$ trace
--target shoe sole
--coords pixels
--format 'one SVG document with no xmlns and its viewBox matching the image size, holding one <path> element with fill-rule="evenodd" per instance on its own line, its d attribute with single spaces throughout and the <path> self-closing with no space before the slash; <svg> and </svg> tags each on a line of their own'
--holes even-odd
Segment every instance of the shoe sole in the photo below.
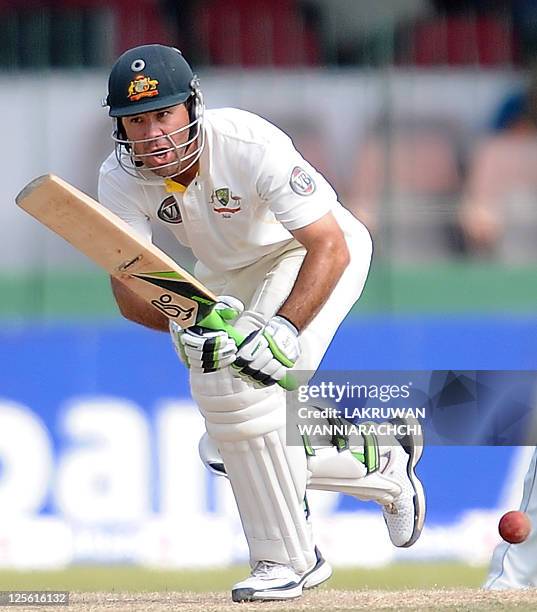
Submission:
<svg viewBox="0 0 537 612">
<path fill-rule="evenodd" d="M 399 546 L 401 548 L 407 548 L 413 545 L 417 541 L 420 536 L 424 526 L 426 511 L 426 500 L 423 485 L 415 473 L 415 469 L 423 454 L 423 436 L 421 436 L 420 444 L 416 444 L 416 438 L 411 435 L 407 435 L 400 438 L 399 441 L 402 447 L 409 456 L 407 467 L 407 474 L 414 490 L 414 526 L 412 534 L 410 538 L 406 543 Z M 402 419 L 393 419 L 392 422 L 409 426 L 420 426 L 419 422 L 414 416 Z"/>
<path fill-rule="evenodd" d="M 324 559 L 320 559 L 312 570 L 305 574 L 299 582 L 291 586 L 264 590 L 257 590 L 249 588 L 232 589 L 232 600 L 235 602 L 260 601 L 271 601 L 292 599 L 300 597 L 304 590 L 315 588 L 330 578 L 332 574 L 332 568 Z"/>
</svg>

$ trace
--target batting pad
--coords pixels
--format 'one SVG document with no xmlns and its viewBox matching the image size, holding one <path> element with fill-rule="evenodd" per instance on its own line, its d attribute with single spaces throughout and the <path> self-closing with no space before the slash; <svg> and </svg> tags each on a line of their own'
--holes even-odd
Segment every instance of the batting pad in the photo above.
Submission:
<svg viewBox="0 0 537 612">
<path fill-rule="evenodd" d="M 281 429 L 255 438 L 238 442 L 225 442 L 220 444 L 220 449 L 231 483 L 250 550 L 250 559 L 252 566 L 259 560 L 267 560 L 290 565 L 301 575 L 314 565 L 316 561 L 311 530 L 304 513 L 304 499 L 306 483 L 306 458 L 302 448 L 285 446 L 285 428 Z"/>
<path fill-rule="evenodd" d="M 392 480 L 382 475 L 391 458 L 392 447 L 380 446 L 378 468 L 369 472 L 365 465 L 358 460 L 352 453 L 351 449 L 340 451 L 334 447 L 323 447 L 315 448 L 313 453 L 307 456 L 307 467 L 308 473 L 307 490 L 321 490 L 347 494 L 358 498 L 363 501 L 374 501 L 381 504 L 392 503 L 401 491 L 400 486 Z M 200 457 L 205 466 L 217 476 L 227 476 L 226 467 L 217 445 L 206 432 L 200 440 L 199 447 Z M 356 451 L 363 452 L 363 448 L 353 447 Z"/>
<path fill-rule="evenodd" d="M 350 450 L 340 452 L 334 447 L 317 449 L 314 456 L 308 457 L 308 463 L 309 477 L 307 485 L 308 489 L 329 491 L 347 494 L 358 498 L 363 501 L 375 501 L 383 505 L 393 502 L 401 492 L 400 484 L 384 476 L 383 472 L 392 460 L 392 447 L 380 446 L 380 466 L 378 470 L 368 473 L 364 465 L 359 462 L 352 454 Z"/>
<path fill-rule="evenodd" d="M 285 396 L 282 390 L 274 385 L 268 388 L 256 389 L 239 379 L 234 378 L 227 368 L 210 374 L 197 374 L 191 371 L 191 385 L 192 393 L 205 420 L 207 432 L 221 455 L 232 487 L 250 552 L 250 561 L 252 566 L 259 561 L 271 561 L 291 565 L 301 575 L 317 563 L 310 526 L 306 518 L 304 507 L 307 473 L 306 458 L 303 447 L 285 447 Z"/>
</svg>

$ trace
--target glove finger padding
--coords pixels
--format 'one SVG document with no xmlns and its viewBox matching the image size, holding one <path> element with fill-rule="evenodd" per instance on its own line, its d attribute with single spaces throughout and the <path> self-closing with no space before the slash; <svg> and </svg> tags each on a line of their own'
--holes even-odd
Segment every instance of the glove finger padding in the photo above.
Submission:
<svg viewBox="0 0 537 612">
<path fill-rule="evenodd" d="M 175 351 L 179 358 L 182 363 L 188 367 L 190 367 L 188 362 L 188 358 L 184 351 L 184 347 L 180 339 L 185 334 L 185 330 L 173 320 L 169 319 L 169 328 L 170 334 Z"/>
<path fill-rule="evenodd" d="M 172 341 L 176 352 L 180 359 L 187 367 L 207 372 L 211 372 L 229 366 L 234 362 L 237 349 L 235 341 L 224 331 L 215 331 L 196 326 L 186 329 L 181 328 L 175 321 L 170 321 L 169 326 Z M 225 322 L 232 322 L 238 318 L 244 310 L 244 306 L 241 301 L 233 296 L 218 296 L 214 309 Z"/>
<path fill-rule="evenodd" d="M 239 347 L 233 368 L 237 371 L 238 375 L 261 386 L 268 386 L 276 383 L 284 378 L 288 368 L 292 368 L 300 354 L 300 348 L 298 340 L 298 333 L 295 327 L 285 319 L 276 315 L 266 325 L 263 329 L 252 332 Z"/>
<path fill-rule="evenodd" d="M 188 362 L 191 368 L 201 369 L 205 373 L 212 372 L 230 365 L 234 362 L 237 349 L 235 342 L 228 336 L 226 332 L 210 331 L 205 331 L 200 328 L 186 330 L 182 335 L 179 340 L 182 345 Z"/>
<path fill-rule="evenodd" d="M 288 321 L 282 317 L 276 316 L 269 321 L 263 331 L 263 335 L 267 340 L 271 351 L 274 357 L 284 365 L 289 368 L 293 367 L 297 360 L 300 354 L 300 347 L 297 338 L 298 332 L 294 326 Z"/>
</svg>

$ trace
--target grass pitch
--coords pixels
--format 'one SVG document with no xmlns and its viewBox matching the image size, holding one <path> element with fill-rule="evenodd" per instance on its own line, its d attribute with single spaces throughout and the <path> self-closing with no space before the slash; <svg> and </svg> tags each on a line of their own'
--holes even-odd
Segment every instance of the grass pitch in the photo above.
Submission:
<svg viewBox="0 0 537 612">
<path fill-rule="evenodd" d="M 248 575 L 249 569 L 243 565 L 224 569 L 159 571 L 132 566 L 88 566 L 80 565 L 57 571 L 0 571 L 0 590 L 61 590 L 85 592 L 173 592 L 184 591 L 201 593 L 211 591 L 228 591 L 231 585 Z M 333 576 L 327 584 L 333 589 L 344 590 L 370 589 L 383 590 L 422 589 L 460 587 L 479 587 L 485 579 L 486 569 L 451 563 L 415 564 L 408 563 L 392 565 L 377 569 L 347 568 L 335 568 Z"/>
<path fill-rule="evenodd" d="M 285 602 L 258 602 L 237 604 L 232 602 L 228 593 L 161 592 L 157 593 L 72 593 L 68 607 L 43 607 L 58 612 L 95 612 L 99 611 L 122 612 L 191 612 L 199 610 L 206 612 L 296 612 L 379 611 L 462 612 L 476 612 L 514 610 L 528 612 L 537 610 L 537 590 L 501 592 L 487 592 L 474 589 L 420 590 L 389 591 L 367 590 L 349 591 L 326 589 L 305 592 L 302 598 Z M 35 612 L 36 608 L 16 607 L 21 612 Z"/>
<path fill-rule="evenodd" d="M 287 602 L 272 602 L 237 604 L 231 602 L 229 590 L 232 584 L 246 575 L 248 570 L 244 567 L 208 570 L 153 571 L 136 567 L 107 567 L 79 566 L 60 571 L 38 571 L 28 572 L 0 571 L 0 590 L 67 590 L 71 592 L 69 607 L 42 606 L 42 610 L 62 612 L 126 611 L 131 612 L 190 612 L 197 610 L 212 612 L 247 612 L 251 610 L 266 612 L 321 612 L 361 610 L 411 611 L 416 610 L 431 612 L 456 611 L 474 612 L 514 610 L 521 611 L 537 611 L 537 589 L 524 591 L 490 592 L 479 589 L 486 575 L 486 569 L 446 563 L 442 564 L 398 564 L 379 569 L 336 569 L 333 578 L 324 586 L 306 593 L 301 599 Z M 17 606 L 19 612 L 35 612 L 36 608 Z"/>
</svg>

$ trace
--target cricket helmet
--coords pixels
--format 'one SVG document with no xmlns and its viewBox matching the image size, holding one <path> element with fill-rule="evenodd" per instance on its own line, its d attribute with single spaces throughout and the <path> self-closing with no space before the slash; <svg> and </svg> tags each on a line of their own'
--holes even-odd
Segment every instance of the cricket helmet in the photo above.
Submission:
<svg viewBox="0 0 537 612">
<path fill-rule="evenodd" d="M 125 51 L 117 60 L 113 66 L 109 77 L 106 104 L 109 108 L 109 115 L 116 120 L 116 128 L 112 136 L 116 144 L 116 155 L 122 168 L 138 178 L 148 178 L 147 171 L 143 163 L 145 155 L 134 155 L 134 146 L 138 141 L 128 140 L 120 118 L 167 108 L 184 103 L 188 110 L 190 123 L 167 136 L 171 147 L 177 154 L 177 161 L 168 164 L 181 166 L 178 175 L 194 164 L 200 157 L 204 144 L 202 125 L 204 106 L 198 78 L 179 50 L 175 48 L 158 44 L 150 44 L 136 47 Z M 189 134 L 188 141 L 180 146 L 175 145 L 172 136 L 187 130 Z M 189 146 L 197 140 L 197 148 L 191 151 Z M 188 166 L 183 165 L 188 160 Z"/>
</svg>

